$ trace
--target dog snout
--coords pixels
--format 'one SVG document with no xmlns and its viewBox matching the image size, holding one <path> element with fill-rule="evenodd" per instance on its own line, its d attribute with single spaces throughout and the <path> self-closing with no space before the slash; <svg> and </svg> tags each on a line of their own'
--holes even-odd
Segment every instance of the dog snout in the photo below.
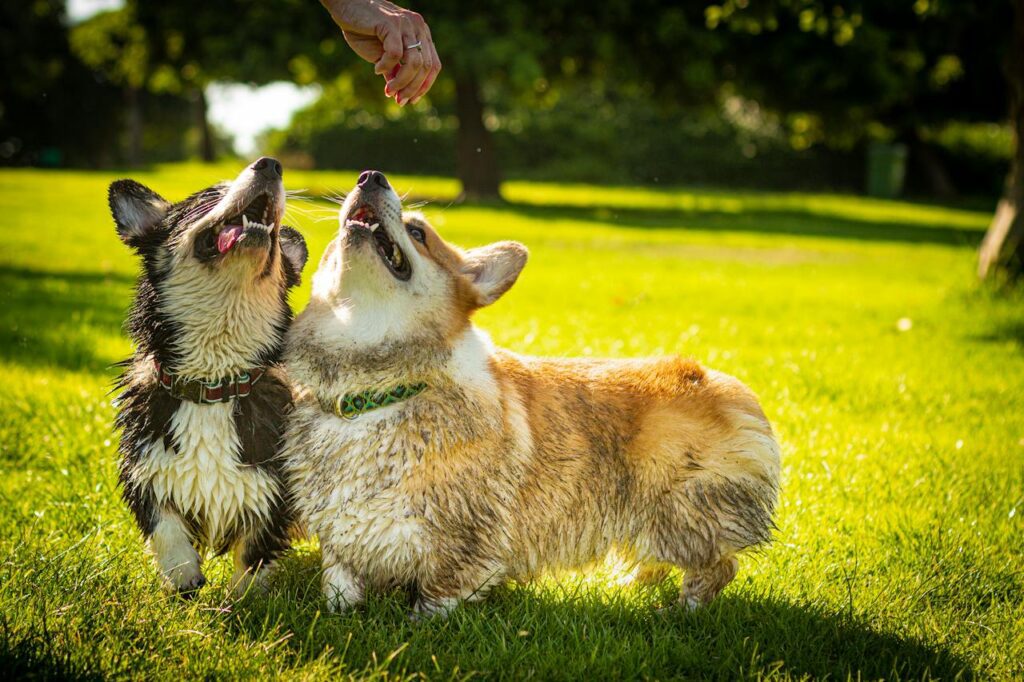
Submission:
<svg viewBox="0 0 1024 682">
<path fill-rule="evenodd" d="M 283 176 L 283 169 L 281 163 L 277 160 L 271 157 L 261 157 L 252 164 L 251 168 L 259 175 L 271 180 L 280 180 Z"/>
<path fill-rule="evenodd" d="M 365 190 L 373 189 L 378 187 L 387 190 L 390 186 L 384 174 L 375 170 L 367 170 L 360 174 L 358 182 L 358 186 Z"/>
</svg>

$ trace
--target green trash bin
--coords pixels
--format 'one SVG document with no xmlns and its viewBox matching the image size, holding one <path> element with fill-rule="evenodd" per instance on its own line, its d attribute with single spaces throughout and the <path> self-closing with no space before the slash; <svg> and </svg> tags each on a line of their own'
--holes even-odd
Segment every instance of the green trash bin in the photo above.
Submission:
<svg viewBox="0 0 1024 682">
<path fill-rule="evenodd" d="M 896 198 L 902 193 L 906 169 L 907 149 L 905 144 L 874 142 L 869 145 L 868 150 L 867 176 L 866 181 L 868 195 L 881 198 Z"/>
</svg>

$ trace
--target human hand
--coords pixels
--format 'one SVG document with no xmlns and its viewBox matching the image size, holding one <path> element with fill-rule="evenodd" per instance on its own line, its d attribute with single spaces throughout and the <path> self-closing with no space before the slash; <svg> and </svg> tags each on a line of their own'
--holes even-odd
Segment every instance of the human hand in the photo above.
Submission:
<svg viewBox="0 0 1024 682">
<path fill-rule="evenodd" d="M 341 30 L 345 40 L 357 55 L 374 65 L 374 72 L 385 77 L 385 95 L 394 98 L 400 106 L 417 101 L 429 91 L 442 67 L 433 43 L 429 28 L 421 15 L 384 0 L 320 0 Z"/>
</svg>

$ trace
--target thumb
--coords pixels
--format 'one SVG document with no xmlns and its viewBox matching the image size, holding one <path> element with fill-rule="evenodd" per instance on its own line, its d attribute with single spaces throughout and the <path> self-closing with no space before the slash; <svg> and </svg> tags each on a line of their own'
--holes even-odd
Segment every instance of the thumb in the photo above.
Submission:
<svg viewBox="0 0 1024 682">
<path fill-rule="evenodd" d="M 386 26 L 383 31 L 383 35 L 379 35 L 382 45 L 383 53 L 380 59 L 376 62 L 374 70 L 376 74 L 385 74 L 390 72 L 394 67 L 398 65 L 404 51 L 404 47 L 402 41 L 402 36 L 400 31 L 389 30 Z"/>
</svg>

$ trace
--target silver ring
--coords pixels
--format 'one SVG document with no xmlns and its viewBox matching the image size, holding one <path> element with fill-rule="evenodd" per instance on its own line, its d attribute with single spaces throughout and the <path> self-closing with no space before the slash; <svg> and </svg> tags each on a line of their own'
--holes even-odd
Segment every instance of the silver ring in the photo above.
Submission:
<svg viewBox="0 0 1024 682">
<path fill-rule="evenodd" d="M 420 49 L 418 50 L 422 51 L 422 45 L 421 41 L 418 41 L 413 44 L 409 45 L 405 47 L 405 50 Z"/>
</svg>

